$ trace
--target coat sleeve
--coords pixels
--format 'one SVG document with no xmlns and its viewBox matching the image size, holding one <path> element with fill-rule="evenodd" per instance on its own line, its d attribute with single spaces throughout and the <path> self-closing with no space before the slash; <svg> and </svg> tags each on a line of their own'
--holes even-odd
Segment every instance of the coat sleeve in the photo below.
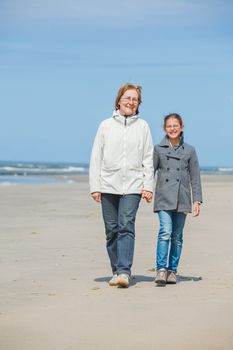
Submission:
<svg viewBox="0 0 233 350">
<path fill-rule="evenodd" d="M 158 168 L 159 164 L 159 155 L 158 150 L 156 144 L 154 147 L 153 156 L 153 160 L 154 174 L 154 176 Z"/>
<path fill-rule="evenodd" d="M 154 174 L 153 167 L 153 143 L 151 133 L 148 125 L 146 125 L 146 127 L 144 143 L 143 162 L 142 161 L 143 169 L 143 174 L 144 178 L 143 183 L 143 190 L 153 192 L 154 186 L 154 179 L 153 172 Z"/>
<path fill-rule="evenodd" d="M 90 191 L 91 193 L 96 192 L 101 192 L 101 185 L 100 181 L 101 171 L 101 165 L 103 157 L 103 139 L 104 141 L 103 132 L 103 126 L 101 123 L 96 134 L 91 154 L 89 169 L 89 179 Z"/>
<path fill-rule="evenodd" d="M 193 202 L 199 201 L 197 202 L 202 202 L 202 191 L 201 184 L 200 171 L 199 164 L 196 152 L 194 148 L 193 148 L 190 159 L 189 164 L 190 179 L 192 192 L 192 196 Z"/>
</svg>

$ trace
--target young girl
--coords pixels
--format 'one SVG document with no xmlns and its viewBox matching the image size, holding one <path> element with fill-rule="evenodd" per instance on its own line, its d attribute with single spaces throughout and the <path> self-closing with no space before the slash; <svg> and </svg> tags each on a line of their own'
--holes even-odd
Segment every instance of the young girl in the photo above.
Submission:
<svg viewBox="0 0 233 350">
<path fill-rule="evenodd" d="M 158 172 L 155 192 L 154 205 L 154 212 L 158 213 L 160 224 L 160 229 L 158 234 L 156 263 L 157 267 L 157 272 L 155 282 L 159 285 L 164 285 L 167 283 L 176 284 L 176 275 L 182 248 L 183 238 L 183 229 L 185 224 L 186 214 L 193 211 L 193 216 L 198 216 L 200 212 L 200 205 L 202 202 L 202 194 L 199 165 L 196 153 L 194 147 L 184 142 L 183 135 L 183 130 L 184 126 L 181 116 L 175 113 L 167 115 L 164 119 L 164 130 L 166 134 L 160 144 L 154 146 L 154 155 L 153 153 L 154 170 Z M 192 200 L 193 204 L 191 206 L 191 191 L 192 193 Z"/>
</svg>

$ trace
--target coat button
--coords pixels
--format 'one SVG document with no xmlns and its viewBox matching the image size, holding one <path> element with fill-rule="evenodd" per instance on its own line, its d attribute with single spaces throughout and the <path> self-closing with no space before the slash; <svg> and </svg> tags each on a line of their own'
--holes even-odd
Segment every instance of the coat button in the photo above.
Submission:
<svg viewBox="0 0 233 350">
<path fill-rule="evenodd" d="M 167 170 L 168 171 L 171 169 L 168 167 Z"/>
<path fill-rule="evenodd" d="M 181 168 L 177 168 L 177 171 L 181 170 L 179 169 Z"/>
<path fill-rule="evenodd" d="M 170 181 L 168 180 L 170 179 L 166 179 L 166 182 Z"/>
<path fill-rule="evenodd" d="M 179 182 L 179 179 L 175 180 L 178 182 Z"/>
</svg>

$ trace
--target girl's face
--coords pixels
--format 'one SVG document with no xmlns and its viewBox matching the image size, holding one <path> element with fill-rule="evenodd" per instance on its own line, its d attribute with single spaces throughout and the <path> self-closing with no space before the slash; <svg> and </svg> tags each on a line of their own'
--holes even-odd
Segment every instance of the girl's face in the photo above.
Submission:
<svg viewBox="0 0 233 350">
<path fill-rule="evenodd" d="M 180 125 L 179 120 L 175 118 L 171 117 L 166 121 L 166 124 L 164 128 L 165 131 L 170 140 L 174 141 L 178 141 L 181 133 L 183 130 L 184 125 Z"/>
<path fill-rule="evenodd" d="M 138 93 L 136 90 L 132 89 L 131 90 L 127 90 L 121 97 L 119 103 L 119 108 L 120 114 L 126 116 L 130 116 L 135 114 L 137 110 L 139 101 L 138 100 Z"/>
</svg>

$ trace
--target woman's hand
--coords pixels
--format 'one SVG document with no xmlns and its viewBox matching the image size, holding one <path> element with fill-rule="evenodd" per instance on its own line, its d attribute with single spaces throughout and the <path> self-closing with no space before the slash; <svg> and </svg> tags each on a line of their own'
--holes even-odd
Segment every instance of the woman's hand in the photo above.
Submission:
<svg viewBox="0 0 233 350">
<path fill-rule="evenodd" d="M 200 213 L 200 204 L 202 203 L 198 202 L 194 202 L 193 205 L 192 213 L 193 217 L 195 217 L 199 215 Z"/>
<path fill-rule="evenodd" d="M 142 194 L 141 195 L 143 199 L 144 197 L 149 204 L 152 200 L 153 194 L 154 193 L 147 191 L 142 191 Z"/>
<path fill-rule="evenodd" d="M 94 192 L 92 193 L 91 194 L 92 198 L 97 202 L 101 202 L 101 193 L 99 192 Z"/>
</svg>

